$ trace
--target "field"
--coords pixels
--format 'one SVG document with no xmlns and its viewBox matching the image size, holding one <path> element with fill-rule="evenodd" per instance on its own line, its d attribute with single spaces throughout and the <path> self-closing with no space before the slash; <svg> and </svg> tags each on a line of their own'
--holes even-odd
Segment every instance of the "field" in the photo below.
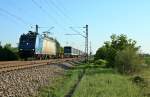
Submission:
<svg viewBox="0 0 150 97">
<path fill-rule="evenodd" d="M 150 97 L 149 92 L 150 88 L 149 85 L 150 85 L 148 77 L 149 77 L 150 73 L 150 69 L 148 68 L 146 68 L 138 74 L 135 75 L 143 76 L 142 77 L 147 84 L 146 86 L 141 86 L 141 83 L 136 84 L 138 83 L 133 82 L 133 77 L 134 75 L 131 76 L 121 75 L 114 70 L 113 69 L 103 68 L 103 66 L 101 66 L 93 64 L 83 64 L 75 67 L 74 69 L 68 70 L 66 72 L 62 77 L 55 79 L 54 80 L 54 84 L 40 90 L 40 97 Z M 79 77 L 81 76 L 82 73 L 83 75 L 83 77 Z M 69 94 L 71 89 L 71 94 Z M 72 96 L 67 96 L 68 94 Z M 80 81 L 79 83 L 77 82 Z"/>
<path fill-rule="evenodd" d="M 86 72 L 80 83 L 76 89 L 76 91 L 74 93 L 73 97 L 144 97 L 141 92 L 141 88 L 132 82 L 132 80 L 130 76 L 124 76 L 119 74 L 113 70 L 111 69 L 102 68 L 98 66 L 96 66 L 96 68 L 91 65 L 91 67 L 86 69 Z"/>
</svg>

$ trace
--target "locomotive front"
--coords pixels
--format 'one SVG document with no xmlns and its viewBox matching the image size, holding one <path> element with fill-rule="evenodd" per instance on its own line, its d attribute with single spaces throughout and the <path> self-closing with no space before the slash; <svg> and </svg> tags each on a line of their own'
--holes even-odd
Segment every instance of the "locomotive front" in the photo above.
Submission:
<svg viewBox="0 0 150 97">
<path fill-rule="evenodd" d="M 19 54 L 21 58 L 26 58 L 34 56 L 35 50 L 35 45 L 36 41 L 37 33 L 30 31 L 29 32 L 29 33 L 21 35 L 19 41 L 18 50 L 19 48 Z"/>
</svg>

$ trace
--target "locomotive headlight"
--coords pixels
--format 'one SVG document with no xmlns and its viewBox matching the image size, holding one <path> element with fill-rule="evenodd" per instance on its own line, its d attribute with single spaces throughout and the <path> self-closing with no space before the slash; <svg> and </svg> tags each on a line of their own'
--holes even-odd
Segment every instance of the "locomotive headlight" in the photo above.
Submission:
<svg viewBox="0 0 150 97">
<path fill-rule="evenodd" d="M 33 51 L 35 50 L 33 49 L 32 49 Z"/>
<path fill-rule="evenodd" d="M 22 50 L 21 48 L 20 50 Z"/>
</svg>

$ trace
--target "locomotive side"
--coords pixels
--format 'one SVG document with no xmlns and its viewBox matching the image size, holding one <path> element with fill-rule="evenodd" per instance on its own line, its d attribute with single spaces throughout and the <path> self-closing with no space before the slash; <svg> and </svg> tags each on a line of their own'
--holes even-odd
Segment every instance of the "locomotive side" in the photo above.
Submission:
<svg viewBox="0 0 150 97">
<path fill-rule="evenodd" d="M 41 35 L 37 33 L 30 31 L 26 34 L 24 34 L 20 36 L 19 44 L 18 49 L 19 49 L 19 53 L 21 57 L 22 58 L 35 57 L 39 59 L 40 57 L 40 59 L 43 58 L 41 59 L 49 58 L 55 56 L 56 56 L 56 43 L 54 39 L 50 37 L 49 37 L 46 35 Z"/>
<path fill-rule="evenodd" d="M 54 39 L 46 36 L 44 35 L 37 35 L 35 47 L 35 55 L 38 57 L 44 57 L 49 58 L 53 56 L 56 56 L 56 43 Z"/>
</svg>

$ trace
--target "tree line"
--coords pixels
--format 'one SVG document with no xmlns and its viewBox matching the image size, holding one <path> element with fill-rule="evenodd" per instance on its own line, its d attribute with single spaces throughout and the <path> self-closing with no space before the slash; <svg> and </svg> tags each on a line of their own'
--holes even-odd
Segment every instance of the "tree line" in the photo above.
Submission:
<svg viewBox="0 0 150 97">
<path fill-rule="evenodd" d="M 5 44 L 4 46 L 0 46 L 0 61 L 5 61 L 18 60 L 19 58 L 18 52 L 18 48 L 12 47 L 11 44 Z"/>
</svg>

